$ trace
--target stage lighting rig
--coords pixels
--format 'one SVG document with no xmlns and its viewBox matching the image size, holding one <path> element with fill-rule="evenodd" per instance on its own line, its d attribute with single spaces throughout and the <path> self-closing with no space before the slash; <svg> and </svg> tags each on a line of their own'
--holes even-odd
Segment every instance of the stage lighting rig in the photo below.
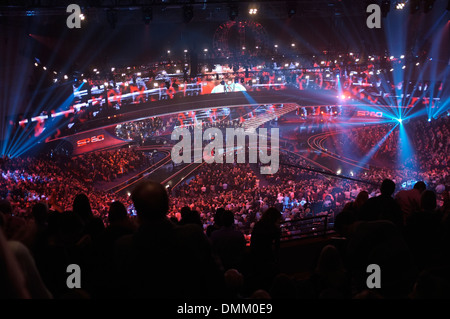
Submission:
<svg viewBox="0 0 450 319">
<path fill-rule="evenodd" d="M 398 1 L 395 6 L 396 9 L 399 10 L 403 10 L 407 2 L 408 1 Z"/>
<path fill-rule="evenodd" d="M 231 4 L 229 8 L 229 18 L 231 21 L 235 21 L 239 14 L 239 8 L 237 4 Z"/>
<path fill-rule="evenodd" d="M 152 8 L 150 7 L 144 7 L 142 10 L 143 16 L 143 20 L 145 24 L 145 25 L 149 25 L 152 20 L 153 16 Z"/>
</svg>

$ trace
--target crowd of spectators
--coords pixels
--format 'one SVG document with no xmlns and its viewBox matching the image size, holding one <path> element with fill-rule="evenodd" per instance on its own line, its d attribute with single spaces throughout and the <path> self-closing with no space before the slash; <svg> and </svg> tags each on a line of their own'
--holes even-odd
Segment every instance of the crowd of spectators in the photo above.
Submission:
<svg viewBox="0 0 450 319">
<path fill-rule="evenodd" d="M 438 162 L 427 155 L 418 155 L 428 163 L 420 170 L 374 168 L 356 173 L 353 179 L 330 177 L 310 169 L 305 161 L 294 154 L 281 152 L 280 169 L 273 175 L 260 175 L 258 164 L 204 164 L 184 183 L 168 192 L 161 184 L 147 181 L 137 185 L 130 197 L 98 191 L 93 186 L 96 180 L 113 179 L 115 175 L 106 175 L 112 167 L 126 173 L 146 164 L 145 155 L 131 148 L 89 154 L 76 158 L 25 158 L 3 159 L 1 163 L 0 246 L 6 264 L 1 275 L 7 285 L 2 285 L 2 295 L 37 298 L 160 297 L 231 297 L 236 298 L 262 296 L 277 298 L 399 298 L 448 297 L 449 280 L 441 267 L 449 265 L 450 226 L 448 188 L 449 182 L 448 167 L 443 165 L 449 155 L 440 156 L 448 147 L 446 119 L 442 119 L 435 128 L 430 128 L 429 144 L 418 134 L 415 142 L 424 152 L 439 152 Z M 342 237 L 321 251 L 316 268 L 307 279 L 294 279 L 280 272 L 279 256 L 281 224 L 300 218 L 329 213 L 333 218 L 335 230 Z M 366 290 L 366 266 L 379 263 L 383 270 L 383 288 L 376 292 Z M 83 269 L 83 290 L 69 290 L 66 285 L 66 266 L 75 263 Z M 127 211 L 132 204 L 139 218 L 132 218 Z M 426 129 L 427 124 L 419 123 L 417 129 Z M 403 187 L 405 181 L 420 181 Z M 18 260 L 20 266 L 13 272 L 13 266 Z M 112 277 L 117 278 L 112 287 Z"/>
<path fill-rule="evenodd" d="M 124 123 L 117 125 L 115 129 L 115 134 L 120 138 L 128 140 L 133 140 L 139 143 L 141 143 L 148 138 L 161 135 L 165 133 L 168 128 L 172 126 L 173 119 L 171 116 L 167 121 L 161 117 L 152 117 L 142 120 Z"/>
</svg>

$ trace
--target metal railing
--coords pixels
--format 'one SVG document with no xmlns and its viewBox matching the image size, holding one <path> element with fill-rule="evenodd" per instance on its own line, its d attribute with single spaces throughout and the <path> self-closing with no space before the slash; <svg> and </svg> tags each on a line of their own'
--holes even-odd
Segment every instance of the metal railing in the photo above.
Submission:
<svg viewBox="0 0 450 319">
<path fill-rule="evenodd" d="M 333 226 L 333 219 L 332 214 L 323 214 L 325 215 L 320 215 L 298 219 L 295 220 L 285 221 L 281 224 L 281 241 L 287 241 L 296 239 L 316 237 L 319 236 L 326 236 L 331 233 L 334 233 Z"/>
</svg>

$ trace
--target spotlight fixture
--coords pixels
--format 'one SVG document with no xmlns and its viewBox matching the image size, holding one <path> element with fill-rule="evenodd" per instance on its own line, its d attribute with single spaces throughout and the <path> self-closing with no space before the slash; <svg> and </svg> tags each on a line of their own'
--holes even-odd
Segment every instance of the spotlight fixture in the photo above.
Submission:
<svg viewBox="0 0 450 319">
<path fill-rule="evenodd" d="M 184 6 L 183 9 L 183 22 L 187 24 L 192 20 L 194 15 L 193 6 Z"/>
<path fill-rule="evenodd" d="M 107 18 L 107 20 L 110 25 L 112 29 L 115 29 L 117 21 L 117 13 L 116 11 L 111 9 L 106 12 Z"/>
<path fill-rule="evenodd" d="M 405 6 L 407 1 L 398 1 L 395 6 L 396 9 L 399 10 L 403 10 Z"/>
<path fill-rule="evenodd" d="M 152 8 L 150 7 L 145 7 L 142 12 L 143 16 L 143 20 L 145 24 L 145 25 L 149 25 L 152 20 L 153 16 Z"/>
<path fill-rule="evenodd" d="M 420 6 L 421 0 L 410 0 L 410 14 L 413 14 L 419 11 L 420 10 Z"/>
<path fill-rule="evenodd" d="M 250 8 L 249 10 L 249 14 L 252 15 L 256 15 L 258 10 L 257 8 Z"/>
<path fill-rule="evenodd" d="M 231 21 L 235 21 L 239 14 L 239 10 L 238 5 L 234 4 L 231 4 L 229 8 L 229 18 Z"/>
<path fill-rule="evenodd" d="M 427 13 L 431 11 L 433 7 L 435 0 L 424 0 L 424 13 Z"/>
<path fill-rule="evenodd" d="M 382 0 L 381 5 L 381 9 L 382 17 L 386 18 L 389 11 L 390 11 L 391 1 L 389 0 Z"/>
</svg>

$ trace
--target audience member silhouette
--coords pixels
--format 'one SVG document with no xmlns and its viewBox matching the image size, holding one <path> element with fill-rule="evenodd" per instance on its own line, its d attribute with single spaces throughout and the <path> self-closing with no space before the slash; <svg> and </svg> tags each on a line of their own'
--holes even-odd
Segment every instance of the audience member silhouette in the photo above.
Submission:
<svg viewBox="0 0 450 319">
<path fill-rule="evenodd" d="M 241 270 L 242 263 L 246 245 L 246 241 L 242 232 L 234 228 L 234 223 L 235 221 L 233 212 L 227 210 L 222 213 L 222 227 L 211 234 L 211 239 L 213 251 L 217 254 L 221 261 L 224 271 L 233 268 L 239 270 Z"/>
<path fill-rule="evenodd" d="M 365 204 L 364 204 L 358 217 L 358 219 L 367 221 L 386 220 L 390 221 L 396 225 L 401 228 L 403 225 L 403 219 L 401 209 L 397 203 L 392 196 L 395 190 L 395 183 L 389 179 L 385 179 L 382 183 L 380 189 L 381 195 L 368 199 Z"/>
<path fill-rule="evenodd" d="M 251 236 L 250 252 L 251 254 L 253 274 L 260 287 L 266 290 L 270 289 L 270 284 L 275 276 L 279 272 L 278 265 L 278 256 L 280 245 L 280 241 L 281 231 L 279 223 L 281 216 L 280 212 L 276 208 L 272 207 L 264 212 L 262 217 L 255 225 L 252 231 Z"/>
<path fill-rule="evenodd" d="M 167 217 L 169 206 L 169 200 L 167 192 L 161 184 L 150 181 L 143 181 L 136 186 L 131 195 L 136 210 L 140 225 L 137 231 L 132 235 L 122 237 L 116 243 L 115 258 L 116 274 L 115 297 L 152 298 L 167 298 L 171 297 L 186 298 L 208 298 L 217 297 L 219 291 L 223 291 L 223 277 L 212 255 L 210 243 L 200 227 L 194 224 L 174 225 Z"/>
</svg>

